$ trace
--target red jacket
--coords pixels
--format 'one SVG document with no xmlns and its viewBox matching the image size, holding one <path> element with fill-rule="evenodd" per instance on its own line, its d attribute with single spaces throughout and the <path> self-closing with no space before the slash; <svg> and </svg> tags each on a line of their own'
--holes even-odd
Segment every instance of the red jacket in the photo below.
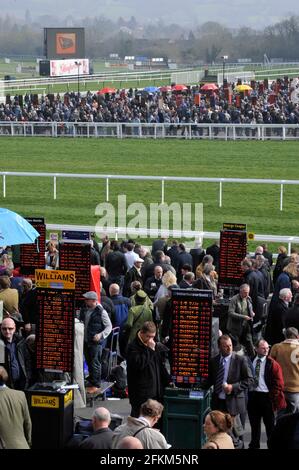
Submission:
<svg viewBox="0 0 299 470">
<path fill-rule="evenodd" d="M 273 409 L 273 411 L 278 411 L 287 407 L 283 390 L 284 390 L 284 383 L 282 370 L 280 364 L 270 356 L 267 356 L 266 360 L 264 378 L 266 384 L 269 390 L 269 394 Z M 254 375 L 253 363 L 251 361 L 251 367 Z"/>
<path fill-rule="evenodd" d="M 282 370 L 280 364 L 271 357 L 267 356 L 266 360 L 265 373 L 265 382 L 269 390 L 270 399 L 272 403 L 273 411 L 279 411 L 287 406 L 283 390 L 284 390 L 284 383 Z"/>
</svg>

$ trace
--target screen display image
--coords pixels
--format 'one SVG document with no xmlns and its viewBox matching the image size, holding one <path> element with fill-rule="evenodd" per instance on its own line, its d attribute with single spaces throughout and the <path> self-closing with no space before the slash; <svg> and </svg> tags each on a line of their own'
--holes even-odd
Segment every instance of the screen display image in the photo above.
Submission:
<svg viewBox="0 0 299 470">
<path fill-rule="evenodd" d="M 91 275 L 90 271 L 91 261 L 91 247 L 89 243 L 67 243 L 61 242 L 59 245 L 59 266 L 61 270 L 71 271 L 75 271 L 76 281 L 76 286 L 75 295 L 76 301 L 82 300 L 82 295 L 86 292 L 90 291 L 90 283 Z"/>
<path fill-rule="evenodd" d="M 237 287 L 241 285 L 243 276 L 243 273 L 241 269 L 241 262 L 246 257 L 247 251 L 247 234 L 245 231 L 223 230 L 220 236 L 220 248 L 219 271 L 219 278 L 218 283 L 223 287 Z"/>
<path fill-rule="evenodd" d="M 44 54 L 47 59 L 74 59 L 80 57 L 85 58 L 85 28 L 44 28 Z"/>
<path fill-rule="evenodd" d="M 203 379 L 208 377 L 208 371 L 211 347 L 212 317 L 212 292 L 199 290 L 188 291 L 184 289 L 176 289 L 172 291 L 172 323 L 170 340 L 171 348 L 171 373 L 173 382 L 180 386 L 190 387 L 194 385 L 200 385 Z"/>
<path fill-rule="evenodd" d="M 40 235 L 36 240 L 35 243 L 29 244 L 24 244 L 20 245 L 20 255 L 21 273 L 27 275 L 33 275 L 36 269 L 43 269 L 45 266 L 45 260 L 46 238 L 46 226 L 44 222 L 44 218 L 26 218 L 27 221 L 37 230 Z"/>
<path fill-rule="evenodd" d="M 74 298 L 74 291 L 67 290 L 43 289 L 37 288 L 37 295 L 39 311 L 37 329 L 36 355 L 37 359 L 37 369 L 59 371 L 72 373 L 73 368 L 74 346 L 74 317 L 75 313 Z"/>
<path fill-rule="evenodd" d="M 70 54 L 75 54 L 76 52 L 76 34 L 74 33 L 56 33 L 56 53 L 57 55 Z"/>
</svg>

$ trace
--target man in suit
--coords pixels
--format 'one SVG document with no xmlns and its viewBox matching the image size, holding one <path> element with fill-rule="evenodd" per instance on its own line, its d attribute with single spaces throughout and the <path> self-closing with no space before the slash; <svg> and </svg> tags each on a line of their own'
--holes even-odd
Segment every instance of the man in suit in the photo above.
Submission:
<svg viewBox="0 0 299 470">
<path fill-rule="evenodd" d="M 211 403 L 211 409 L 227 412 L 232 416 L 241 415 L 246 413 L 246 392 L 253 383 L 253 376 L 246 357 L 234 353 L 231 338 L 227 335 L 223 335 L 218 338 L 218 345 L 220 354 L 210 359 L 209 370 L 209 376 L 206 382 L 203 386 L 207 388 L 214 386 Z M 237 443 L 237 438 L 234 442 Z"/>
<path fill-rule="evenodd" d="M 8 383 L 9 387 L 19 390 L 24 390 L 28 387 L 32 373 L 32 365 L 29 352 L 24 339 L 19 337 L 16 333 L 16 323 L 14 319 L 7 317 L 2 322 L 0 332 L 0 365 L 4 366 L 8 373 Z"/>
<path fill-rule="evenodd" d="M 265 339 L 272 345 L 282 342 L 285 338 L 284 339 L 283 331 L 285 320 L 289 305 L 292 299 L 292 293 L 291 289 L 287 288 L 282 288 L 279 293 L 279 299 L 273 302 L 268 315 L 265 333 Z"/>
<path fill-rule="evenodd" d="M 251 297 L 249 297 L 250 289 L 249 284 L 242 284 L 237 295 L 233 296 L 230 301 L 228 310 L 227 331 L 232 337 L 235 340 L 245 347 L 249 357 L 253 358 L 255 354 L 252 336 L 252 324 L 255 313 L 253 311 Z"/>
<path fill-rule="evenodd" d="M 5 369 L 0 366 L 0 439 L 5 449 L 29 449 L 31 445 L 31 420 L 25 394 L 21 391 L 12 390 L 6 386 L 8 379 L 8 375 Z"/>
<path fill-rule="evenodd" d="M 111 420 L 110 412 L 106 408 L 100 407 L 95 410 L 92 417 L 92 424 L 94 432 L 91 436 L 81 442 L 80 449 L 111 449 L 112 442 L 112 438 L 114 434 L 109 427 Z"/>
<path fill-rule="evenodd" d="M 285 315 L 284 320 L 284 327 L 286 328 L 293 327 L 297 329 L 299 332 L 299 297 L 297 296 L 294 303 L 292 307 L 288 309 Z"/>
<path fill-rule="evenodd" d="M 245 393 L 249 386 L 253 384 L 253 376 L 246 357 L 237 355 L 233 350 L 231 338 L 227 335 L 221 335 L 218 339 L 219 354 L 210 360 L 209 376 L 207 385 L 210 386 L 214 385 L 211 404 L 211 408 L 227 412 L 233 416 L 246 412 L 245 397 Z"/>
<path fill-rule="evenodd" d="M 252 368 L 254 379 L 254 384 L 248 395 L 248 406 L 247 404 L 248 415 L 251 427 L 251 440 L 248 448 L 255 449 L 260 448 L 261 426 L 261 418 L 264 422 L 268 441 L 273 431 L 275 422 L 274 412 L 286 408 L 286 403 L 284 395 L 284 381 L 281 367 L 273 358 L 268 356 L 269 352 L 269 345 L 264 339 L 260 339 L 256 344 L 255 349 L 257 354 L 252 363 Z"/>
</svg>

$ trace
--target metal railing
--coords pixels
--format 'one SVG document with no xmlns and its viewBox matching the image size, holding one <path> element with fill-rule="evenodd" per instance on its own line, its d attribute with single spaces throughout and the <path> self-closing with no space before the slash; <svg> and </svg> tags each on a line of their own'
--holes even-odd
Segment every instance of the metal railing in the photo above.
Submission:
<svg viewBox="0 0 299 470">
<path fill-rule="evenodd" d="M 61 231 L 65 230 L 76 231 L 95 232 L 97 235 L 112 234 L 116 240 L 120 237 L 127 237 L 128 233 L 132 237 L 136 236 L 154 238 L 161 236 L 162 232 L 157 229 L 151 229 L 146 227 L 136 228 L 130 227 L 130 230 L 126 227 L 99 227 L 98 224 L 96 226 L 82 225 L 52 224 L 46 224 L 46 229 L 50 231 Z M 206 239 L 219 240 L 220 236 L 219 232 L 212 232 L 204 231 L 200 232 L 196 231 L 178 231 L 169 229 L 169 237 L 176 238 L 180 237 L 193 238 L 201 243 Z M 288 246 L 288 255 L 291 251 L 292 244 L 299 244 L 299 236 L 270 235 L 266 234 L 255 234 L 254 241 L 259 242 L 286 243 Z"/>
<path fill-rule="evenodd" d="M 114 180 L 161 181 L 161 204 L 165 204 L 165 182 L 169 182 L 173 181 L 177 182 L 202 183 L 219 183 L 219 207 L 222 207 L 223 191 L 223 184 L 231 183 L 246 184 L 271 184 L 280 186 L 280 211 L 283 211 L 283 203 L 284 185 L 299 185 L 299 180 L 289 180 L 259 179 L 227 178 L 189 177 L 165 176 L 132 175 L 90 174 L 68 173 L 32 172 L 21 172 L 1 171 L 0 173 L 3 179 L 3 198 L 6 198 L 7 192 L 7 177 L 35 177 L 39 178 L 44 177 L 48 177 L 53 178 L 53 200 L 57 199 L 57 179 L 67 178 L 94 179 L 105 180 L 106 184 L 106 202 L 109 202 L 110 195 L 109 186 L 109 181 Z"/>
<path fill-rule="evenodd" d="M 202 123 L 204 124 L 188 123 L 140 123 L 129 122 L 131 123 L 93 122 L 14 122 L 0 121 L 0 136 L 47 137 L 73 137 L 96 138 L 112 137 L 122 139 L 126 138 L 147 139 L 177 139 L 234 140 L 299 140 L 299 124 L 233 124 L 232 123 L 222 124 Z"/>
</svg>

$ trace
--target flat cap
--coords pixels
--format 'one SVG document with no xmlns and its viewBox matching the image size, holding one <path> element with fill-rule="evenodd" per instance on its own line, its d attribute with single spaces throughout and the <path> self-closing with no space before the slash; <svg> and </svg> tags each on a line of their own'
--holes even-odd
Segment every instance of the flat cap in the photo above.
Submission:
<svg viewBox="0 0 299 470">
<path fill-rule="evenodd" d="M 90 291 L 83 294 L 83 297 L 88 300 L 98 300 L 98 297 L 96 292 L 94 291 Z"/>
</svg>

